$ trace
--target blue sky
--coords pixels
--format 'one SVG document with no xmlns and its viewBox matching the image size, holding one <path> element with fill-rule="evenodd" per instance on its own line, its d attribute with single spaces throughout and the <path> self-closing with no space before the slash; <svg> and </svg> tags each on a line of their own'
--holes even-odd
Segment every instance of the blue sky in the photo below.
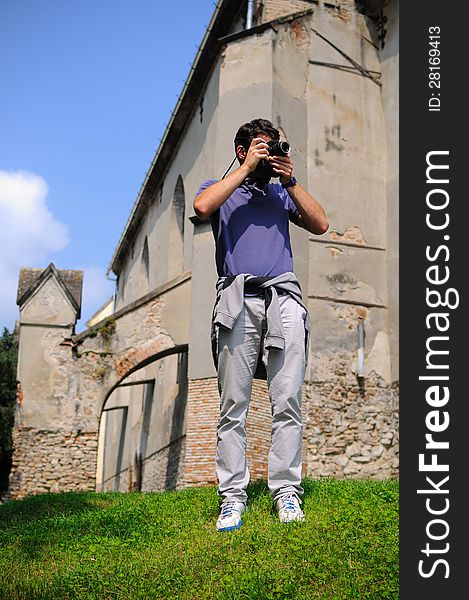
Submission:
<svg viewBox="0 0 469 600">
<path fill-rule="evenodd" d="M 113 292 L 113 284 L 105 279 L 106 270 L 181 90 L 215 7 L 213 0 L 166 2 L 143 0 L 82 0 L 75 2 L 64 0 L 4 0 L 0 5 L 0 328 L 13 328 L 18 312 L 15 302 L 19 267 L 46 267 L 51 261 L 60 269 L 83 269 L 85 274 L 82 314 L 77 330 L 83 330 L 85 322 Z"/>
</svg>

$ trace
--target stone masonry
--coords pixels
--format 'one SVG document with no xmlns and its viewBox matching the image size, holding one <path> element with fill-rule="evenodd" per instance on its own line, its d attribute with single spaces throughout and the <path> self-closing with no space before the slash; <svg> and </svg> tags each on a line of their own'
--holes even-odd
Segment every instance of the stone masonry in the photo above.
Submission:
<svg viewBox="0 0 469 600">
<path fill-rule="evenodd" d="M 13 438 L 15 467 L 10 478 L 10 496 L 16 498 L 31 493 L 94 490 L 95 486 L 98 432 L 60 431 L 54 430 L 50 431 L 31 428 L 15 428 Z M 23 465 L 29 466 L 26 470 Z"/>
</svg>

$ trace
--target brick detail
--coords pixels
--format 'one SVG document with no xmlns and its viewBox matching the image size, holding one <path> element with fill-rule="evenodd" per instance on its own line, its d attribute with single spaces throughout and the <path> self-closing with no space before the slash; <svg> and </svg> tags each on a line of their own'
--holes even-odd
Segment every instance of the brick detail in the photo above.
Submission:
<svg viewBox="0 0 469 600">
<path fill-rule="evenodd" d="M 250 471 L 251 480 L 267 479 L 268 471 L 268 456 L 270 445 L 272 421 L 271 406 L 268 394 L 267 382 L 254 379 L 247 421 L 247 457 L 248 467 Z"/>
<path fill-rule="evenodd" d="M 184 486 L 216 484 L 215 462 L 216 458 L 216 432 L 219 415 L 219 396 L 217 378 L 189 380 L 188 392 L 185 467 Z M 267 466 L 271 427 L 271 412 L 266 383 L 262 381 L 254 380 L 247 422 L 247 460 L 252 480 L 267 478 Z"/>
<path fill-rule="evenodd" d="M 262 12 L 262 22 L 270 21 L 281 17 L 287 15 L 295 13 L 312 8 L 312 3 L 305 0 L 264 0 Z"/>
<path fill-rule="evenodd" d="M 188 381 L 188 396 L 186 414 L 186 442 L 184 486 L 210 485 L 216 483 L 215 465 L 216 449 L 216 429 L 219 413 L 219 401 L 218 384 L 215 378 Z"/>
<path fill-rule="evenodd" d="M 316 7 L 320 2 L 316 2 L 309 0 L 262 0 L 260 12 L 260 22 L 258 18 L 257 24 L 266 22 Z M 329 5 L 334 5 L 341 14 L 355 10 L 355 0 L 331 0 Z M 261 4 L 258 0 L 257 5 Z"/>
</svg>

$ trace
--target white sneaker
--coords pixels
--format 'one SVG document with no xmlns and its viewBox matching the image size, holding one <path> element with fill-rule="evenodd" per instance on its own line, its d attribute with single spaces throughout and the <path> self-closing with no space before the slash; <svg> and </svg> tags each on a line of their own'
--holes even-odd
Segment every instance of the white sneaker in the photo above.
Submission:
<svg viewBox="0 0 469 600">
<path fill-rule="evenodd" d="M 282 523 L 289 523 L 293 521 L 305 521 L 305 516 L 300 507 L 300 501 L 298 497 L 295 493 L 287 493 L 277 499 L 276 504 L 279 518 Z"/>
<path fill-rule="evenodd" d="M 242 523 L 241 515 L 245 512 L 246 508 L 245 503 L 237 501 L 224 500 L 221 505 L 221 511 L 216 525 L 218 531 L 230 531 L 241 528 Z"/>
</svg>

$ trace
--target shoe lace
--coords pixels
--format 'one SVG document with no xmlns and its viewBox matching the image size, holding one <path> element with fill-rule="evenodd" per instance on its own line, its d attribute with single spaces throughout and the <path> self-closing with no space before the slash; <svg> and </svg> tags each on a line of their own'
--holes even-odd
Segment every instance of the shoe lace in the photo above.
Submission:
<svg viewBox="0 0 469 600">
<path fill-rule="evenodd" d="M 231 515 L 234 509 L 235 503 L 234 501 L 225 501 L 227 502 L 223 502 L 221 509 L 221 514 L 223 518 L 227 517 Z"/>
<path fill-rule="evenodd" d="M 282 503 L 282 507 L 284 510 L 291 511 L 297 510 L 297 505 L 295 502 L 296 498 L 294 494 L 288 494 L 281 498 Z"/>
</svg>

